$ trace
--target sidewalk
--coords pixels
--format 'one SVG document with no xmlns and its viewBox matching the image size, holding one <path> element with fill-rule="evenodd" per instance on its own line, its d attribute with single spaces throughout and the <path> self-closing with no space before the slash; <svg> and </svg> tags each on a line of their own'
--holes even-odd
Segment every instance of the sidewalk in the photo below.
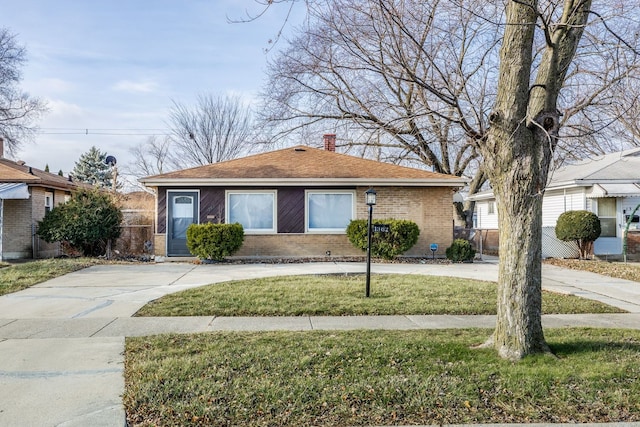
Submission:
<svg viewBox="0 0 640 427">
<path fill-rule="evenodd" d="M 309 274 L 358 273 L 366 271 L 364 263 L 345 263 L 209 265 L 179 264 L 164 264 L 96 266 L 57 278 L 17 293 L 0 297 L 0 426 L 124 426 L 124 411 L 120 397 L 124 389 L 123 370 L 124 337 L 173 332 L 178 333 L 237 330 L 247 331 L 286 330 L 296 331 L 328 329 L 429 329 L 479 327 L 493 328 L 495 316 L 391 316 L 238 318 L 222 317 L 137 318 L 130 317 L 144 304 L 163 295 L 198 286 L 230 280 L 271 276 Z M 543 269 L 543 288 L 559 292 L 570 293 L 602 301 L 628 310 L 630 314 L 584 315 L 543 315 L 544 327 L 586 326 L 640 329 L 640 284 L 546 265 Z M 497 281 L 497 263 L 489 261 L 471 264 L 373 264 L 371 272 L 453 276 Z"/>
</svg>

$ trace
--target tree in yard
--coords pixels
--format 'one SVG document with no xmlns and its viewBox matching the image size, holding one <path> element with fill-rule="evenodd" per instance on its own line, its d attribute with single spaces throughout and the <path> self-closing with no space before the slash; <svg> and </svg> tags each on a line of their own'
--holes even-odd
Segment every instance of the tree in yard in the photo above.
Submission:
<svg viewBox="0 0 640 427">
<path fill-rule="evenodd" d="M 49 211 L 38 225 L 38 235 L 48 242 L 68 242 L 71 247 L 80 251 L 87 256 L 96 256 L 104 254 L 109 241 L 120 236 L 120 225 L 122 221 L 122 213 L 113 201 L 110 195 L 95 188 L 94 190 L 81 190 L 74 194 L 70 201 L 55 207 Z"/>
<path fill-rule="evenodd" d="M 492 185 L 497 202 L 499 222 L 500 256 L 498 287 L 498 306 L 496 329 L 485 345 L 494 346 L 503 358 L 518 359 L 530 354 L 550 351 L 544 337 L 541 320 L 541 269 L 542 199 L 560 128 L 560 112 L 558 108 L 558 98 L 590 17 L 592 1 L 588 0 L 565 0 L 562 8 L 553 10 L 549 16 L 543 13 L 543 1 L 510 1 L 506 3 L 504 32 L 501 47 L 496 100 L 489 118 L 489 127 L 486 138 L 477 141 L 484 158 L 484 168 Z M 538 25 L 542 32 L 542 37 L 535 37 Z M 534 54 L 539 52 L 541 56 L 537 62 Z"/>
<path fill-rule="evenodd" d="M 321 0 L 308 3 L 309 18 L 305 27 L 271 63 L 268 72 L 269 79 L 262 94 L 264 106 L 260 110 L 261 118 L 279 126 L 282 135 L 311 126 L 344 127 L 340 132 L 344 147 L 363 155 L 395 163 L 406 162 L 428 167 L 438 172 L 472 177 L 468 190 L 471 195 L 480 190 L 487 180 L 477 142 L 487 136 L 489 124 L 488 118 L 497 92 L 497 71 L 504 18 L 504 2 L 498 1 L 366 0 Z M 603 138 L 596 138 L 593 132 L 613 120 L 610 114 L 596 119 L 596 111 L 616 97 L 623 79 L 636 69 L 633 63 L 615 63 L 611 58 L 619 58 L 596 30 L 588 35 L 600 51 L 608 51 L 595 62 L 592 51 L 575 57 L 576 64 L 565 80 L 568 89 L 562 101 L 562 137 L 554 153 L 558 159 L 570 158 L 572 153 L 586 153 L 589 142 L 593 145 L 591 152 L 601 152 L 594 140 L 604 147 Z M 471 228 L 474 208 L 472 200 L 456 204 L 458 214 Z M 561 8 L 557 1 L 545 1 L 539 6 L 541 18 L 552 22 L 557 16 L 545 16 Z M 536 55 L 533 67 L 537 67 L 540 58 Z"/>
<path fill-rule="evenodd" d="M 71 174 L 75 180 L 103 188 L 112 188 L 113 184 L 113 174 L 110 166 L 105 163 L 107 154 L 92 146 L 89 151 L 81 155 L 78 161 L 75 162 L 75 166 Z"/>
<path fill-rule="evenodd" d="M 541 214 L 542 198 L 554 157 L 563 157 L 572 150 L 568 137 L 594 136 L 592 132 L 608 120 L 599 115 L 599 106 L 609 103 L 628 77 L 638 73 L 638 23 L 631 17 L 636 16 L 639 4 L 619 1 L 597 3 L 597 10 L 592 9 L 592 0 L 517 0 L 497 1 L 364 0 L 358 1 L 327 0 L 307 3 L 311 16 L 323 16 L 320 24 L 298 40 L 273 67 L 268 95 L 277 102 L 269 118 L 313 123 L 322 120 L 351 120 L 354 126 L 385 131 L 398 142 L 396 148 L 412 154 L 437 170 L 453 174 L 454 168 L 438 170 L 447 159 L 473 165 L 478 158 L 477 170 L 491 182 L 498 204 L 500 239 L 497 327 L 485 346 L 494 346 L 502 357 L 516 360 L 532 353 L 548 352 L 541 324 Z M 327 5 L 331 12 L 325 15 L 319 5 Z"/>
<path fill-rule="evenodd" d="M 563 241 L 574 241 L 579 249 L 580 259 L 587 259 L 593 247 L 593 242 L 601 235 L 601 225 L 598 216 L 592 212 L 583 210 L 577 211 L 568 211 L 561 214 L 558 219 L 555 229 L 555 233 L 557 238 Z"/>
<path fill-rule="evenodd" d="M 190 107 L 174 101 L 169 118 L 171 133 L 170 137 L 172 150 L 171 156 L 178 167 L 185 167 L 203 165 L 232 159 L 250 151 L 253 140 L 253 133 L 251 111 L 238 97 L 216 97 L 209 94 L 198 96 L 196 107 Z"/>
<path fill-rule="evenodd" d="M 44 102 L 21 91 L 18 86 L 22 78 L 20 68 L 26 61 L 26 50 L 17 43 L 15 35 L 11 34 L 7 29 L 0 28 L 0 137 L 4 139 L 5 146 L 10 152 L 15 152 L 22 140 L 33 137 L 36 130 L 34 122 L 46 109 Z"/>
</svg>

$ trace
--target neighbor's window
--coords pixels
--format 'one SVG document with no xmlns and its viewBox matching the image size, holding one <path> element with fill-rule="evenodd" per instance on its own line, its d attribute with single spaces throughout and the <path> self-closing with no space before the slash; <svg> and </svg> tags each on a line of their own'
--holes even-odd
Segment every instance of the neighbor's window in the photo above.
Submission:
<svg viewBox="0 0 640 427">
<path fill-rule="evenodd" d="M 276 228 L 275 221 L 275 191 L 267 192 L 227 192 L 227 197 L 226 222 L 230 224 L 233 223 L 240 223 L 243 227 L 245 232 L 261 232 L 266 233 L 275 232 Z"/>
<path fill-rule="evenodd" d="M 52 192 L 45 192 L 45 202 L 44 204 L 45 208 L 45 212 L 49 212 L 53 207 L 53 203 L 54 195 Z"/>
<path fill-rule="evenodd" d="M 307 191 L 306 203 L 307 231 L 316 232 L 340 232 L 344 233 L 349 223 L 354 217 L 354 192 L 350 191 Z"/>
<path fill-rule="evenodd" d="M 600 237 L 616 237 L 617 233 L 616 232 L 616 198 L 599 198 L 597 204 L 598 216 L 600 220 L 601 228 L 601 233 Z"/>
<path fill-rule="evenodd" d="M 488 214 L 495 214 L 495 202 L 491 201 L 492 202 L 488 202 Z"/>
</svg>

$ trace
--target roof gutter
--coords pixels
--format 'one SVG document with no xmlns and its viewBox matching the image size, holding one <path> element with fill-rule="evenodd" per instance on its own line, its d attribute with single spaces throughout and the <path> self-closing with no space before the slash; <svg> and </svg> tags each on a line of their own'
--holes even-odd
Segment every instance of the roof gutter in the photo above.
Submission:
<svg viewBox="0 0 640 427">
<path fill-rule="evenodd" d="M 147 186 L 158 187 L 209 186 L 242 187 L 250 186 L 259 187 L 282 186 L 296 186 L 319 187 L 330 185 L 335 186 L 357 185 L 358 186 L 378 186 L 382 187 L 395 186 L 422 187 L 463 187 L 469 181 L 463 178 L 447 179 L 403 179 L 361 178 L 355 179 L 333 178 L 318 178 L 292 179 L 272 178 L 250 179 L 212 179 L 182 178 L 147 179 L 143 178 L 138 181 Z"/>
</svg>

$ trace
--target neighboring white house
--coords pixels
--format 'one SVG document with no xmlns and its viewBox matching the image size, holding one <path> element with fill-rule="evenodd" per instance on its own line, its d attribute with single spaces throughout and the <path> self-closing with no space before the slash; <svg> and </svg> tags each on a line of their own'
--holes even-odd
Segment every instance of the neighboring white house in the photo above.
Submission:
<svg viewBox="0 0 640 427">
<path fill-rule="evenodd" d="M 572 245 L 567 245 L 555 239 L 555 226 L 558 218 L 563 212 L 573 210 L 589 210 L 600 217 L 602 232 L 594 245 L 594 255 L 602 257 L 616 257 L 622 255 L 624 230 L 630 215 L 640 203 L 640 147 L 628 150 L 600 156 L 560 168 L 550 173 L 550 180 L 543 199 L 543 257 L 568 257 L 577 255 L 577 249 Z M 486 191 L 469 197 L 476 202 L 474 227 L 487 230 L 497 230 L 498 224 L 496 201 L 491 191 Z M 636 242 L 640 243 L 640 208 L 632 218 L 628 240 L 629 249 L 627 253 L 636 253 Z"/>
</svg>

